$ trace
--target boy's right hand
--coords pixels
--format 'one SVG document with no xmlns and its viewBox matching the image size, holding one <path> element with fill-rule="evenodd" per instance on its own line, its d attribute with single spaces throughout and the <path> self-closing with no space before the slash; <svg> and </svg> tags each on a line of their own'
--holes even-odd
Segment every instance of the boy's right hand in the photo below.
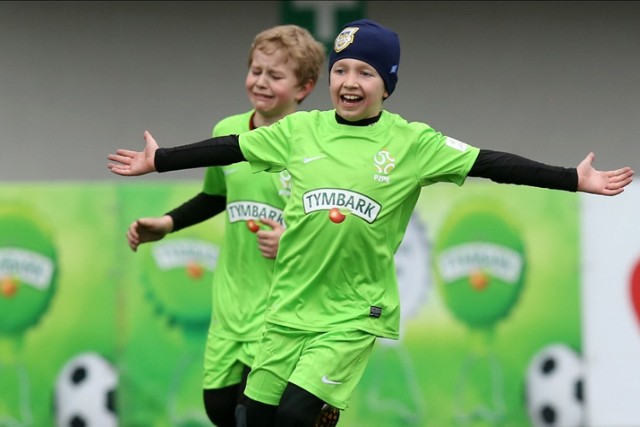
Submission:
<svg viewBox="0 0 640 427">
<path fill-rule="evenodd" d="M 140 244 L 160 240 L 173 230 L 173 221 L 171 217 L 167 215 L 161 217 L 149 218 L 141 218 L 133 222 L 130 226 L 126 235 L 130 247 L 135 253 Z"/>
<path fill-rule="evenodd" d="M 275 259 L 276 257 L 279 246 L 279 241 L 281 236 L 284 231 L 284 227 L 278 222 L 268 218 L 260 218 L 261 223 L 271 228 L 268 230 L 262 229 L 258 230 L 256 234 L 258 242 L 258 247 L 264 257 Z"/>
<path fill-rule="evenodd" d="M 140 152 L 124 149 L 118 149 L 115 154 L 109 154 L 108 159 L 115 163 L 108 163 L 107 166 L 113 173 L 124 176 L 136 176 L 145 174 L 156 171 L 155 166 L 155 151 L 159 148 L 157 143 L 149 132 L 144 131 L 145 146 L 144 151 Z"/>
</svg>

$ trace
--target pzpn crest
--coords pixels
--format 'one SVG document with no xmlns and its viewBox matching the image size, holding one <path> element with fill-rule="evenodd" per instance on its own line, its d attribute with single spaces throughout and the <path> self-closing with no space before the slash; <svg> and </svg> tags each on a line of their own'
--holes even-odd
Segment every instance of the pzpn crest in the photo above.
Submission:
<svg viewBox="0 0 640 427">
<path fill-rule="evenodd" d="M 343 29 L 340 34 L 336 37 L 334 45 L 334 50 L 337 54 L 342 51 L 352 43 L 353 43 L 355 34 L 359 29 L 358 27 L 348 27 Z"/>
</svg>

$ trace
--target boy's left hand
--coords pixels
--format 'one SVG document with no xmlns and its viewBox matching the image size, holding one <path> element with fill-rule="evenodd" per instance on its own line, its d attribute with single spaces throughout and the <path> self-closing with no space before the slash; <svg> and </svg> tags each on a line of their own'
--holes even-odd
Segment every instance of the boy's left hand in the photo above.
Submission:
<svg viewBox="0 0 640 427">
<path fill-rule="evenodd" d="M 613 196 L 622 193 L 627 185 L 633 181 L 632 179 L 634 172 L 631 168 L 626 167 L 612 171 L 598 171 L 591 165 L 595 159 L 595 155 L 591 152 L 587 156 L 577 167 L 578 179 L 578 191 L 583 192 L 602 195 Z"/>
</svg>

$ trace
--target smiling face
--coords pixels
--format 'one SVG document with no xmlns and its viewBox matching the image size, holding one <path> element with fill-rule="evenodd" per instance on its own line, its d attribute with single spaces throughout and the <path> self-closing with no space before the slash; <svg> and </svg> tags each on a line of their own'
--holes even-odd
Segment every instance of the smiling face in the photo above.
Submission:
<svg viewBox="0 0 640 427">
<path fill-rule="evenodd" d="M 349 58 L 345 58 L 335 62 L 330 71 L 330 92 L 333 105 L 339 115 L 347 121 L 356 121 L 377 116 L 382 109 L 383 100 L 388 96 L 382 79 L 374 67 L 365 62 Z"/>
<path fill-rule="evenodd" d="M 296 111 L 298 103 L 308 95 L 313 88 L 313 84 L 309 81 L 305 86 L 299 83 L 294 71 L 294 61 L 288 60 L 283 52 L 276 50 L 268 54 L 256 48 L 252 54 L 250 67 L 245 80 L 245 86 L 248 97 L 256 112 L 254 119 L 254 125 L 259 126 L 271 124 L 288 114 Z"/>
</svg>

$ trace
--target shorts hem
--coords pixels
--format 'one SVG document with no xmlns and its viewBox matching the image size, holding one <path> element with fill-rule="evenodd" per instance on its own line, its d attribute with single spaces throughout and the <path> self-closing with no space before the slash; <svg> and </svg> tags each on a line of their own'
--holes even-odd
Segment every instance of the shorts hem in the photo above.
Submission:
<svg viewBox="0 0 640 427">
<path fill-rule="evenodd" d="M 320 399 L 326 403 L 336 408 L 341 410 L 345 410 L 349 406 L 347 401 L 338 400 L 334 398 L 329 394 L 318 388 L 311 386 L 308 384 L 302 384 L 294 381 L 290 381 L 290 382 L 307 391 Z"/>
<path fill-rule="evenodd" d="M 263 394 L 259 393 L 255 393 L 250 390 L 247 388 L 245 388 L 244 394 L 249 398 L 255 401 L 265 404 L 274 406 L 278 406 L 279 404 L 279 398 L 271 398 Z"/>
</svg>

